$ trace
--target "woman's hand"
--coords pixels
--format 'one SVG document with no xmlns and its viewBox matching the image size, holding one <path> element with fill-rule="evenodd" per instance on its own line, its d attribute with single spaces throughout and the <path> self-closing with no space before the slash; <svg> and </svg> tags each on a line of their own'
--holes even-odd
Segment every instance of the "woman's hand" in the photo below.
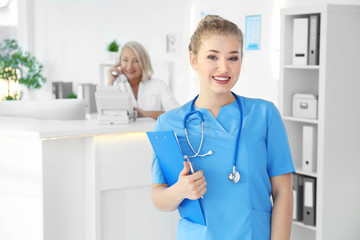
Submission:
<svg viewBox="0 0 360 240">
<path fill-rule="evenodd" d="M 120 63 L 118 63 L 112 66 L 112 67 L 108 69 L 107 74 L 108 72 L 108 85 L 113 85 L 118 75 L 123 74 L 123 73 L 119 67 L 120 67 Z M 112 74 L 115 73 L 117 74 Z"/>
<path fill-rule="evenodd" d="M 203 174 L 203 171 L 199 170 L 193 174 L 189 175 L 190 167 L 189 163 L 185 161 L 184 162 L 184 167 L 182 171 L 180 172 L 178 180 L 176 184 L 175 184 L 179 195 L 181 199 L 183 199 L 187 198 L 193 200 L 199 199 L 201 197 L 206 193 L 207 189 L 206 187 L 207 183 Z"/>
<path fill-rule="evenodd" d="M 137 117 L 142 118 L 143 117 L 147 117 L 146 111 L 145 111 L 138 107 L 134 107 L 134 110 L 138 111 L 137 112 Z"/>
<path fill-rule="evenodd" d="M 145 111 L 138 107 L 134 107 L 134 110 L 138 111 L 137 112 L 137 117 L 140 118 L 146 118 L 144 117 L 152 118 L 156 120 L 158 117 L 160 115 L 166 111 Z"/>
<path fill-rule="evenodd" d="M 155 207 L 162 211 L 172 211 L 176 210 L 183 200 L 186 198 L 194 200 L 198 199 L 204 195 L 207 190 L 206 187 L 207 183 L 204 176 L 202 171 L 199 171 L 191 175 L 189 175 L 190 166 L 188 162 L 184 161 L 184 169 L 180 172 L 178 180 L 175 184 L 170 187 L 166 184 L 160 184 L 152 183 L 152 199 Z"/>
</svg>

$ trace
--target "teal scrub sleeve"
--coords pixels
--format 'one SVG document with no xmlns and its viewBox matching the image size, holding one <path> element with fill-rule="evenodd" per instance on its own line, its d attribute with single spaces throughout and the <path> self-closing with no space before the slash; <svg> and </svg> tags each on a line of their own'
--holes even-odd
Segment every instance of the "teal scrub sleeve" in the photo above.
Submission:
<svg viewBox="0 0 360 240">
<path fill-rule="evenodd" d="M 161 169 L 158 161 L 154 152 L 153 150 L 152 155 L 152 166 L 151 171 L 152 183 L 167 184 L 166 180 L 163 173 Z M 160 131 L 162 130 L 161 123 L 161 116 L 159 116 L 155 126 L 154 129 L 154 131 Z"/>
<path fill-rule="evenodd" d="M 272 177 L 292 172 L 295 172 L 290 149 L 287 135 L 285 127 L 283 121 L 279 112 L 277 108 L 276 108 L 272 103 L 268 120 L 267 138 L 266 140 L 268 157 L 267 170 L 270 178 Z"/>
</svg>

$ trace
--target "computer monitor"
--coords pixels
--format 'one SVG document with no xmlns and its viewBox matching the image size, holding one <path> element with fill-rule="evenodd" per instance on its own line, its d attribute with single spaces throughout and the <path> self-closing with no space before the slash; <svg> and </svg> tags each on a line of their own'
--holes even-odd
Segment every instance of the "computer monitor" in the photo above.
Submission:
<svg viewBox="0 0 360 240">
<path fill-rule="evenodd" d="M 136 120 L 136 115 L 133 106 L 130 93 L 122 92 L 119 86 L 102 86 L 98 85 L 95 93 L 96 105 L 97 106 L 98 118 L 99 123 L 122 124 L 126 124 Z"/>
</svg>

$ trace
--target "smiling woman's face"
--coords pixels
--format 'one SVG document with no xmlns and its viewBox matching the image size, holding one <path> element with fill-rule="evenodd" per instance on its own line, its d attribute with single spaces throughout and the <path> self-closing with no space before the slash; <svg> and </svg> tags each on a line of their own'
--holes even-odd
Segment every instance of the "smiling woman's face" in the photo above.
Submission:
<svg viewBox="0 0 360 240">
<path fill-rule="evenodd" d="M 214 94 L 218 94 L 229 93 L 236 83 L 239 77 L 242 62 L 241 59 L 241 43 L 235 35 L 229 34 L 231 35 L 212 35 L 204 37 L 201 42 L 201 45 L 197 54 L 190 52 L 190 58 L 191 64 L 194 70 L 197 71 L 200 81 L 200 92 L 206 92 Z"/>
<path fill-rule="evenodd" d="M 122 72 L 126 75 L 129 80 L 142 77 L 142 71 L 139 60 L 134 52 L 131 48 L 127 48 L 123 49 L 120 61 L 120 64 Z"/>
</svg>

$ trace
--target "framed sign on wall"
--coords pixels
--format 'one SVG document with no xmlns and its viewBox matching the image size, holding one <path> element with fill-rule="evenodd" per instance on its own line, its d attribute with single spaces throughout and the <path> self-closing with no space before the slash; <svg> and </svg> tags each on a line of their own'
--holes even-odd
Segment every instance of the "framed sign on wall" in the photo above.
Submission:
<svg viewBox="0 0 360 240">
<path fill-rule="evenodd" d="M 261 36 L 261 15 L 249 15 L 251 16 L 246 16 L 245 27 L 245 49 L 248 50 L 260 50 Z"/>
</svg>

